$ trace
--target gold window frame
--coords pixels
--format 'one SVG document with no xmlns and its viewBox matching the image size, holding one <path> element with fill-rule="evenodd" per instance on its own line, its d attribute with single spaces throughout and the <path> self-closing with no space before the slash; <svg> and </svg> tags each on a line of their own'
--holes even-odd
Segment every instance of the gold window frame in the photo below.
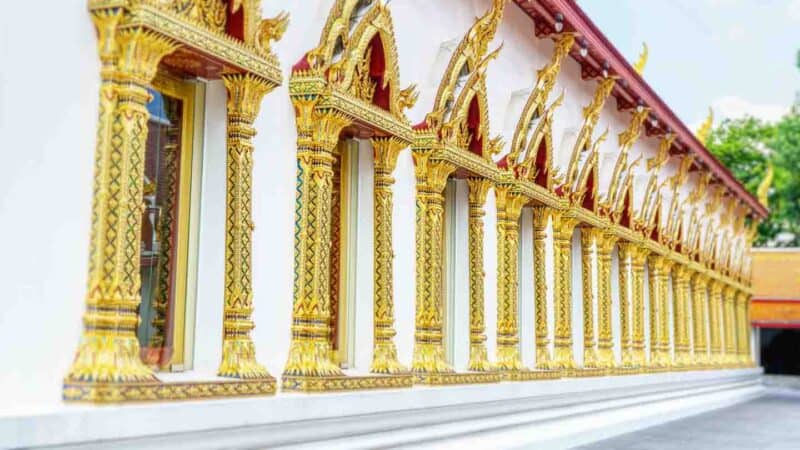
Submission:
<svg viewBox="0 0 800 450">
<path fill-rule="evenodd" d="M 196 216 L 198 211 L 200 183 L 193 183 L 201 165 L 201 160 L 197 151 L 202 146 L 201 130 L 197 125 L 198 105 L 202 116 L 202 106 L 197 100 L 198 92 L 203 91 L 200 84 L 177 78 L 165 72 L 158 72 L 152 83 L 152 88 L 169 97 L 181 101 L 181 149 L 179 165 L 179 176 L 175 252 L 174 304 L 173 351 L 169 364 L 160 370 L 167 371 L 179 371 L 190 369 L 192 365 L 194 326 L 194 315 L 196 299 L 197 241 L 198 222 Z"/>
</svg>

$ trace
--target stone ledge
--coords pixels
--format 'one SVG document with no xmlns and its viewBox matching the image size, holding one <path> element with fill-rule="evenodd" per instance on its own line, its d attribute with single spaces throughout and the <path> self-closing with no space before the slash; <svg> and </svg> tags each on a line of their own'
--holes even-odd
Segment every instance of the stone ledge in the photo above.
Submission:
<svg viewBox="0 0 800 450">
<path fill-rule="evenodd" d="M 21 415 L 6 414 L 0 417 L 0 447 L 31 447 L 49 445 L 78 445 L 100 441 L 109 441 L 132 448 L 183 445 L 194 448 L 298 445 L 302 444 L 382 447 L 415 443 L 419 445 L 442 439 L 458 440 L 475 433 L 489 433 L 510 427 L 531 427 L 544 420 L 552 423 L 582 414 L 594 417 L 590 423 L 597 423 L 598 410 L 607 418 L 614 417 L 614 411 L 643 405 L 653 417 L 669 417 L 659 412 L 658 405 L 677 402 L 677 411 L 685 399 L 703 400 L 694 409 L 712 409 L 715 396 L 729 400 L 757 395 L 760 390 L 761 368 L 717 371 L 703 371 L 522 382 L 506 382 L 495 384 L 434 387 L 418 386 L 409 389 L 321 394 L 280 393 L 276 397 L 210 400 L 132 405 L 62 405 Z M 522 436 L 533 436 L 528 429 Z M 573 424 L 568 429 L 582 430 Z"/>
</svg>

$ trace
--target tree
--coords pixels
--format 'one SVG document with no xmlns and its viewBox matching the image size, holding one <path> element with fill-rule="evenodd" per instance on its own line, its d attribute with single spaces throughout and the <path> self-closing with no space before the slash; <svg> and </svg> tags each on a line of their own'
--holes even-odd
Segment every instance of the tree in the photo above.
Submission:
<svg viewBox="0 0 800 450">
<path fill-rule="evenodd" d="M 775 245 L 800 246 L 800 177 L 797 173 L 800 168 L 800 104 L 795 104 L 789 113 L 776 123 L 768 123 L 752 117 L 724 121 L 712 132 L 707 144 L 709 149 L 743 184 L 750 192 L 755 194 L 760 183 L 764 177 L 768 162 L 772 162 L 775 172 L 773 186 L 768 195 L 770 215 L 759 227 L 759 234 L 756 240 L 756 245 Z M 791 233 L 793 238 L 776 243 L 776 237 L 782 233 Z"/>
</svg>

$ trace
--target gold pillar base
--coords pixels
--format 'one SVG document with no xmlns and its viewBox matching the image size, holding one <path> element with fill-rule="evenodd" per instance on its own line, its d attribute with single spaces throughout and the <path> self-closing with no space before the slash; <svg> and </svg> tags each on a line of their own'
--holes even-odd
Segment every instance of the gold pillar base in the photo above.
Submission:
<svg viewBox="0 0 800 450">
<path fill-rule="evenodd" d="M 115 403 L 120 402 L 143 401 L 161 401 L 260 396 L 271 395 L 276 392 L 276 380 L 272 377 L 268 377 L 242 380 L 234 380 L 199 382 L 163 382 L 93 383 L 66 381 L 63 386 L 63 400 L 69 402 Z"/>
<path fill-rule="evenodd" d="M 344 376 L 340 367 L 333 363 L 330 358 L 331 354 L 331 346 L 327 341 L 321 340 L 302 340 L 298 338 L 294 338 L 291 343 L 288 357 L 283 376 L 284 380 L 287 376 L 319 377 Z"/>
<path fill-rule="evenodd" d="M 675 353 L 675 357 L 673 367 L 677 369 L 681 369 L 681 370 L 689 368 L 692 366 L 692 361 L 690 353 L 686 350 L 682 350 Z"/>
<path fill-rule="evenodd" d="M 488 360 L 488 353 L 486 347 L 483 343 L 478 344 L 472 344 L 470 347 L 470 358 L 468 366 L 470 371 L 481 372 L 495 371 L 496 367 L 492 362 Z"/>
<path fill-rule="evenodd" d="M 583 368 L 601 368 L 601 363 L 599 355 L 595 348 L 588 348 L 584 349 L 583 360 Z"/>
<path fill-rule="evenodd" d="M 554 349 L 554 357 L 551 366 L 554 369 L 567 370 L 576 368 L 576 367 L 573 355 L 572 345 L 571 342 L 567 345 L 562 346 L 556 345 Z"/>
<path fill-rule="evenodd" d="M 396 346 L 394 342 L 388 341 L 390 342 L 378 343 L 376 344 L 373 350 L 373 360 L 370 368 L 370 372 L 378 374 L 393 374 L 408 373 L 408 369 L 398 361 Z"/>
<path fill-rule="evenodd" d="M 522 363 L 518 345 L 504 345 L 500 344 L 497 349 L 497 359 L 495 365 L 499 371 L 515 371 L 526 370 Z"/>
<path fill-rule="evenodd" d="M 503 371 L 501 372 L 502 376 L 505 381 L 523 381 L 546 380 L 561 379 L 561 370 L 531 369 L 524 368 L 519 370 Z"/>
<path fill-rule="evenodd" d="M 283 375 L 281 385 L 283 391 L 314 393 L 337 391 L 345 391 L 379 389 L 408 388 L 412 386 L 414 378 L 410 372 L 401 374 L 354 376 L 341 375 L 321 376 Z"/>
<path fill-rule="evenodd" d="M 141 361 L 138 341 L 135 336 L 113 336 L 101 335 L 94 332 L 85 334 L 81 339 L 74 361 L 64 381 L 65 386 L 69 384 L 94 384 L 101 385 L 108 384 L 113 385 L 127 383 L 160 383 L 153 370 Z"/>
<path fill-rule="evenodd" d="M 417 342 L 414 348 L 412 360 L 412 367 L 411 371 L 415 373 L 450 373 L 455 371 L 446 361 L 444 355 L 444 351 L 440 343 Z"/>
<path fill-rule="evenodd" d="M 249 337 L 244 339 L 227 339 L 223 341 L 222 361 L 218 370 L 218 376 L 242 379 L 257 379 L 272 378 L 267 371 L 265 367 L 257 362 L 255 358 L 255 346 Z"/>
<path fill-rule="evenodd" d="M 638 367 L 637 361 L 638 361 L 635 350 L 631 348 L 625 348 L 622 350 L 621 367 Z"/>
<path fill-rule="evenodd" d="M 444 373 L 414 373 L 414 383 L 426 385 L 451 385 L 496 383 L 502 381 L 502 376 L 500 372 L 494 371 L 486 371 L 482 372 L 475 371 L 459 373 L 454 372 Z"/>
<path fill-rule="evenodd" d="M 600 347 L 598 350 L 598 366 L 604 368 L 612 369 L 616 366 L 615 356 L 613 352 L 613 348 L 607 347 Z"/>
<path fill-rule="evenodd" d="M 541 369 L 548 370 L 553 369 L 553 362 L 550 351 L 546 343 L 536 347 L 536 362 L 535 364 L 537 369 Z"/>
</svg>

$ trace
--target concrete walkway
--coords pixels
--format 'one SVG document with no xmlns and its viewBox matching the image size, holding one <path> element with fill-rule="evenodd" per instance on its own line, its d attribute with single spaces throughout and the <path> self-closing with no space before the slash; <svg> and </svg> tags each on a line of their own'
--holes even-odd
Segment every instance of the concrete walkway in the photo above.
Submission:
<svg viewBox="0 0 800 450">
<path fill-rule="evenodd" d="M 733 450 L 748 449 L 778 449 L 795 450 L 800 449 L 800 391 L 787 389 L 771 388 L 767 395 L 732 407 L 722 409 L 676 421 L 598 442 L 580 448 L 601 450 L 684 450 L 717 449 Z"/>
</svg>

